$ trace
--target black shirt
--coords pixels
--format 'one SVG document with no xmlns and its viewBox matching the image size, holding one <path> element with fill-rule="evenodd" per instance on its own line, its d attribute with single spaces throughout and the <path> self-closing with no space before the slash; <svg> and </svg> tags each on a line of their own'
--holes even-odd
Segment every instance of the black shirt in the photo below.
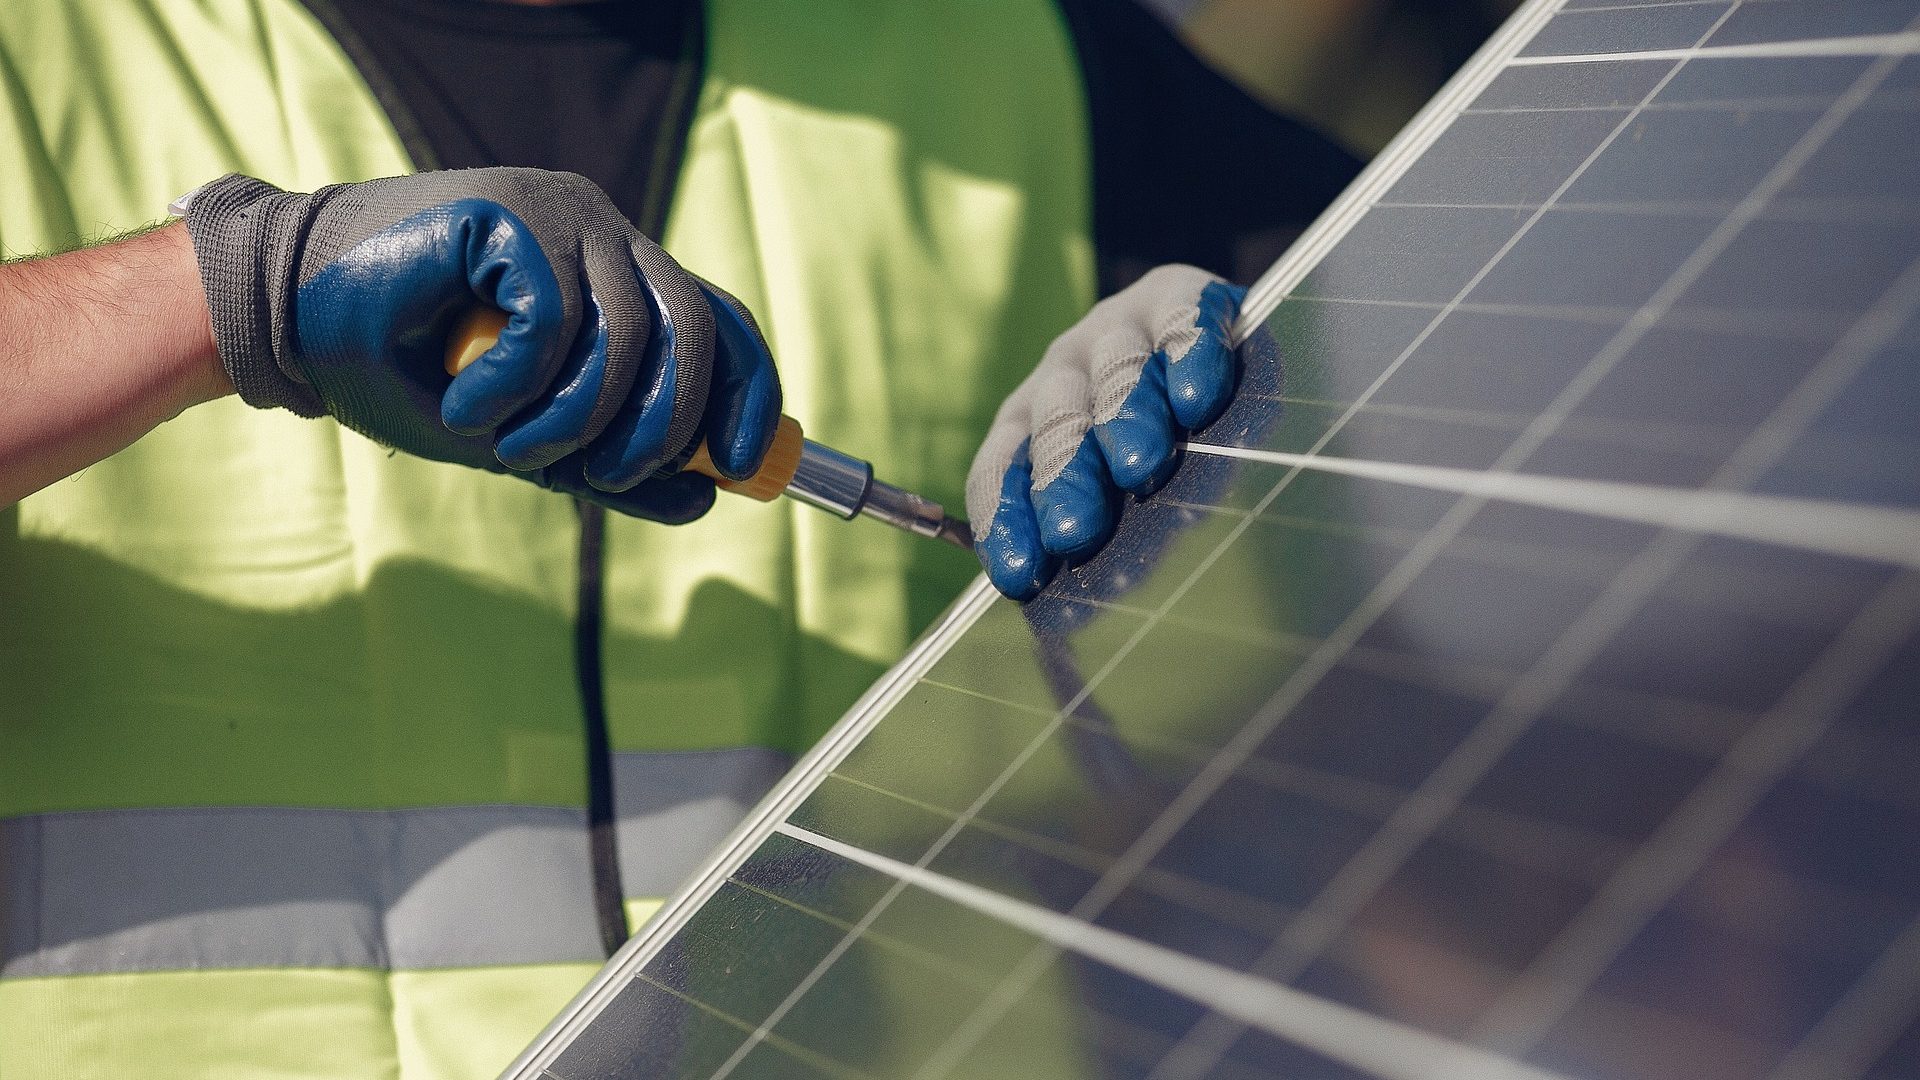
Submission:
<svg viewBox="0 0 1920 1080">
<path fill-rule="evenodd" d="M 361 68 L 420 167 L 531 166 L 579 172 L 601 185 L 643 232 L 661 231 L 701 73 L 703 5 L 695 0 L 602 0 L 548 7 L 470 0 L 307 0 Z M 1358 162 L 1321 135 L 1266 108 L 1194 57 L 1163 24 L 1131 0 L 1059 0 L 1080 59 L 1087 93 L 1093 157 L 1094 234 L 1102 294 L 1117 290 L 1156 264 L 1184 261 L 1247 283 L 1351 180 Z"/>
<path fill-rule="evenodd" d="M 592 179 L 642 231 L 658 234 L 699 76 L 701 4 L 687 0 L 605 0 L 549 6 L 458 0 L 316 0 L 310 6 L 329 23 L 399 126 L 415 163 L 426 169 L 508 165 L 572 171 Z"/>
<path fill-rule="evenodd" d="M 1243 284 L 1251 284 L 1352 180 L 1361 164 L 1349 152 L 1315 130 L 1262 104 L 1201 61 L 1159 20 L 1134 0 L 1059 0 L 1079 56 L 1087 98 L 1093 157 L 1094 236 L 1102 295 L 1117 291 L 1157 265 L 1176 262 L 1198 266 Z"/>
</svg>

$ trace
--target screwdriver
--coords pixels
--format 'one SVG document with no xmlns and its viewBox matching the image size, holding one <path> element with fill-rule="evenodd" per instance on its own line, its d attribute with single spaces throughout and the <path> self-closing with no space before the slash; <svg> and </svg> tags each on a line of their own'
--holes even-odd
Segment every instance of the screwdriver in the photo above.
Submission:
<svg viewBox="0 0 1920 1080">
<path fill-rule="evenodd" d="M 863 515 L 916 535 L 940 540 L 972 551 L 972 533 L 967 522 L 947 515 L 940 504 L 875 478 L 870 463 L 805 438 L 800 424 L 791 417 L 782 415 L 771 446 L 758 472 L 743 480 L 728 479 L 716 468 L 703 442 L 683 467 L 713 478 L 721 489 L 768 503 L 783 494 L 847 520 Z M 494 344 L 507 323 L 507 313 L 487 306 L 465 316 L 450 336 L 445 363 L 448 374 L 456 375 Z"/>
</svg>

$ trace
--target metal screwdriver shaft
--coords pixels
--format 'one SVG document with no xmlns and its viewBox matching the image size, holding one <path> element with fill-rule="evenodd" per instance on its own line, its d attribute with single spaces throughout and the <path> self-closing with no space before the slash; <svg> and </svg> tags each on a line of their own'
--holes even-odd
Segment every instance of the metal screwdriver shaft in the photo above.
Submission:
<svg viewBox="0 0 1920 1080">
<path fill-rule="evenodd" d="M 860 514 L 921 536 L 942 540 L 971 551 L 972 537 L 968 523 L 948 516 L 942 506 L 921 496 L 875 479 L 870 463 L 815 442 L 803 439 L 799 463 L 783 493 L 849 520 Z"/>
</svg>

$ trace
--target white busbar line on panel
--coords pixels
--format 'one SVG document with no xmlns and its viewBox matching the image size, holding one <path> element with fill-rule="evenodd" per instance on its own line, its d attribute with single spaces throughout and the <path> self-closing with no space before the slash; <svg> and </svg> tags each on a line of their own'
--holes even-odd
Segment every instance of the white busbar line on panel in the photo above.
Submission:
<svg viewBox="0 0 1920 1080">
<path fill-rule="evenodd" d="M 1486 472 L 1439 466 L 1310 455 L 1189 442 L 1186 447 L 1190 452 L 1258 461 L 1578 513 L 1694 533 L 1709 534 L 1820 553 L 1920 568 L 1920 512 L 1897 508 L 1729 490 L 1698 489 L 1507 472 Z"/>
<path fill-rule="evenodd" d="M 1684 60 L 1722 58 L 1763 58 L 1908 55 L 1920 53 L 1920 32 L 1910 31 L 1884 34 L 1706 46 L 1639 51 L 1514 57 L 1507 62 L 1509 67 L 1540 66 L 1627 61 Z"/>
<path fill-rule="evenodd" d="M 1506 1057 L 1436 1036 L 1347 1006 L 1088 923 L 1018 899 L 895 860 L 788 823 L 778 829 L 787 836 L 1016 927 L 1043 940 L 1181 996 L 1333 1060 L 1385 1080 L 1566 1080 L 1562 1076 Z"/>
</svg>

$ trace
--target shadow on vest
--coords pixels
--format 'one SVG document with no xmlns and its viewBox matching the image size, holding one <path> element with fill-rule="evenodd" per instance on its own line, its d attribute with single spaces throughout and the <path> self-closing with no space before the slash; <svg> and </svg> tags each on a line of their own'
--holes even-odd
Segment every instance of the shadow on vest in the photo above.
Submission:
<svg viewBox="0 0 1920 1080">
<path fill-rule="evenodd" d="M 7 533 L 0 542 L 0 924 L 0 970 L 9 975 L 290 966 L 423 968 L 599 959 L 583 821 L 585 755 L 569 618 L 531 599 L 506 593 L 434 564 L 399 560 L 380 565 L 361 591 L 303 610 L 262 610 L 209 600 L 71 544 Z M 771 608 L 717 582 L 701 589 L 680 640 L 610 640 L 609 652 L 688 664 L 731 638 L 731 662 L 765 662 L 741 650 L 779 627 Z M 807 668 L 810 686 L 862 691 L 882 666 L 812 641 L 778 662 Z M 697 747 L 678 737 L 647 744 L 648 716 L 630 717 L 616 749 L 672 751 L 729 747 L 724 726 Z M 797 731 L 751 731 L 736 722 L 734 732 L 779 749 L 811 737 Z M 727 789 L 716 802 L 739 811 L 760 794 Z M 687 734 L 686 718 L 662 711 L 659 726 Z M 513 627 L 511 641 L 486 632 Z"/>
</svg>

